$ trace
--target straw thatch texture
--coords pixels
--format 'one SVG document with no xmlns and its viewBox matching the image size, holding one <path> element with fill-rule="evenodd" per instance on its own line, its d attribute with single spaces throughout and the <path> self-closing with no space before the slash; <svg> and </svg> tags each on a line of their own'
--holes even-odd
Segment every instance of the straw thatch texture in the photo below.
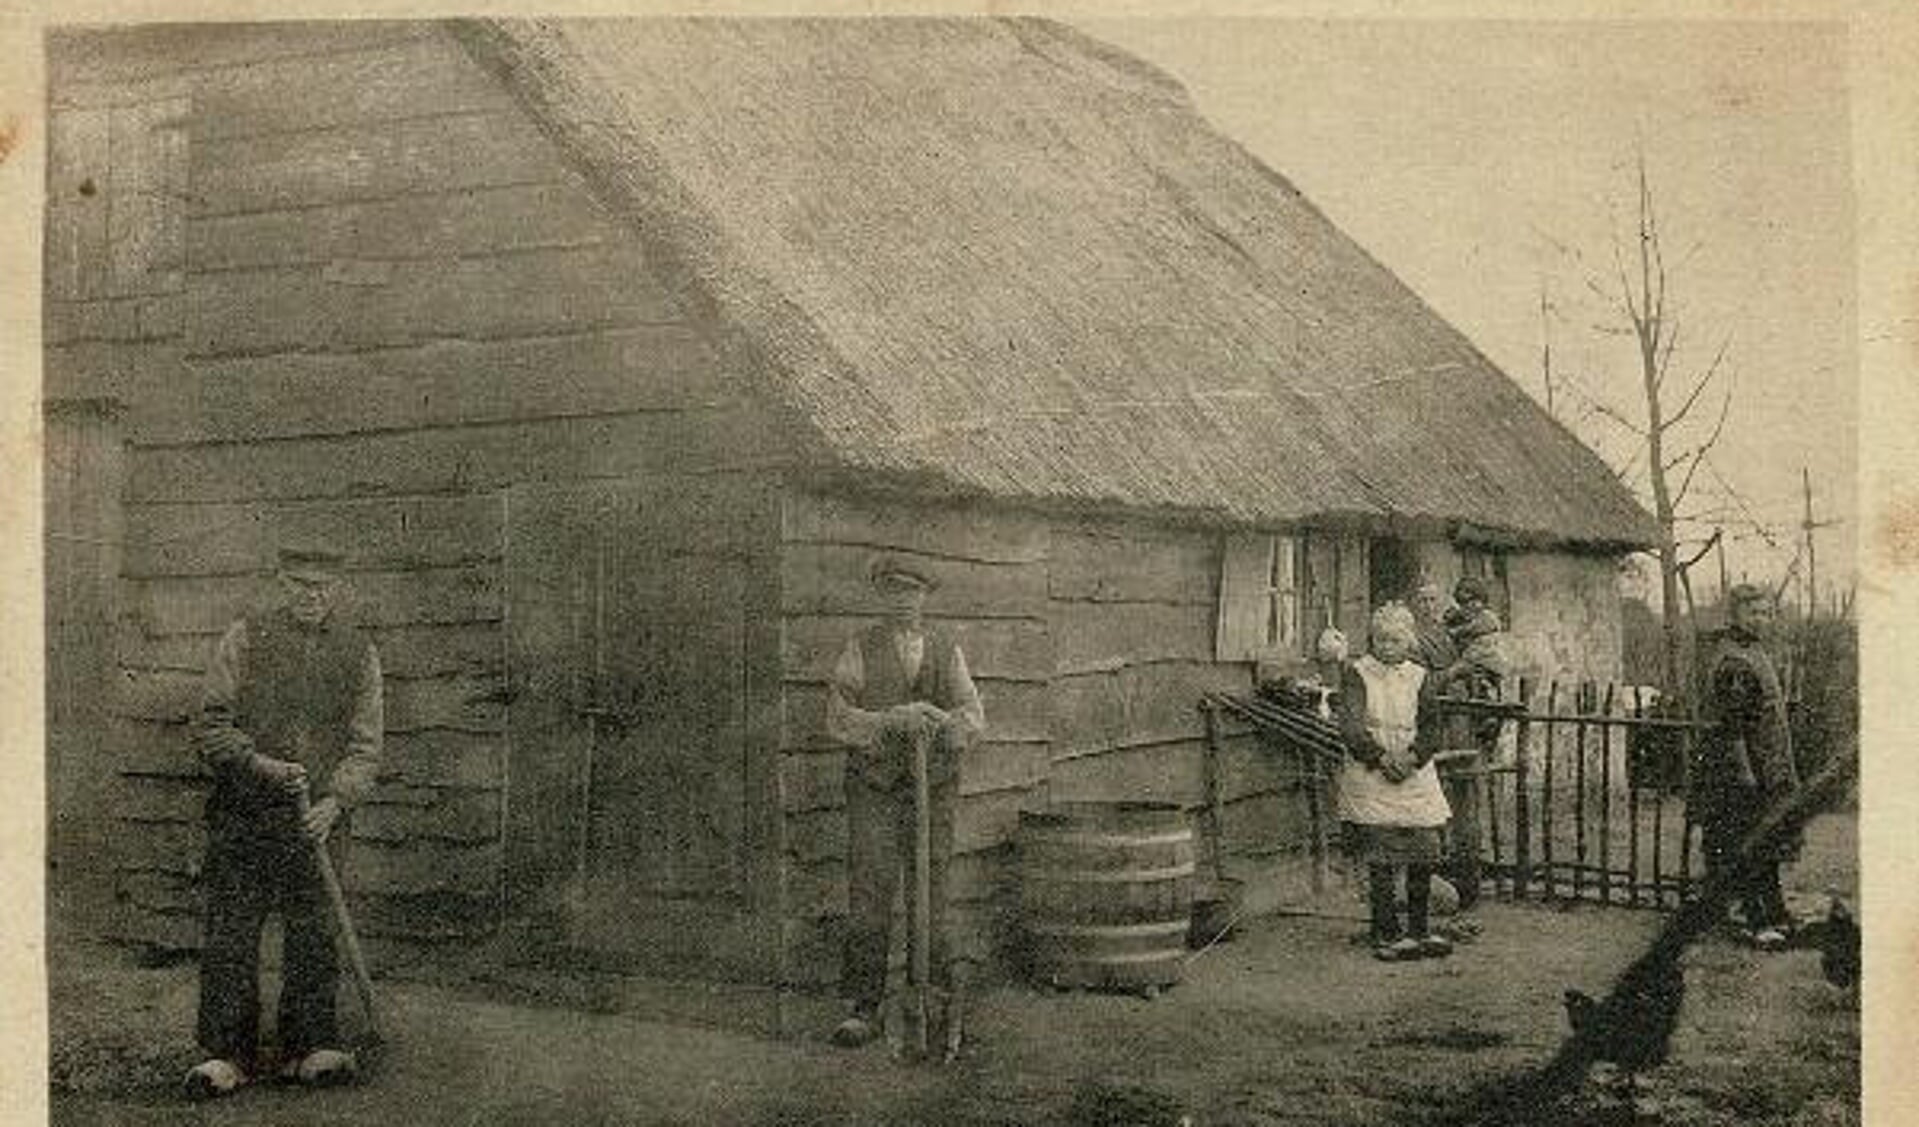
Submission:
<svg viewBox="0 0 1919 1127">
<path fill-rule="evenodd" d="M 1539 541 L 1615 547 L 1649 542 L 1651 519 L 1592 454 L 1283 179 L 1206 125 L 1174 81 L 1131 58 L 1048 21 L 966 19 L 487 21 L 456 25 L 467 48 L 504 78 L 607 202 L 710 303 L 772 395 L 802 421 L 828 463 L 844 469 L 1021 501 L 1183 511 L 1259 525 L 1338 515 L 1472 524 Z"/>
</svg>

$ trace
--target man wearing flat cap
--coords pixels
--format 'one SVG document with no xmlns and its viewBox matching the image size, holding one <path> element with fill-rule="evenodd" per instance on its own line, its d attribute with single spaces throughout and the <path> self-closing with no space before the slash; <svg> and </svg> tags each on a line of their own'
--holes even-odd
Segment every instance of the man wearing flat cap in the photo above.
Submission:
<svg viewBox="0 0 1919 1127">
<path fill-rule="evenodd" d="M 1768 807 L 1796 790 L 1799 783 L 1786 708 L 1786 694 L 1766 645 L 1773 615 L 1771 595 L 1760 587 L 1741 583 L 1727 592 L 1727 627 L 1708 668 L 1701 716 L 1712 725 L 1701 742 L 1699 764 L 1687 799 L 1702 827 L 1708 871 L 1732 879 L 1748 938 L 1762 951 L 1785 949 L 1793 923 L 1781 891 L 1779 864 L 1796 858 L 1800 843 L 1796 835 L 1776 843 L 1758 856 L 1740 859 L 1736 851 L 1741 839 L 1755 828 Z"/>
<path fill-rule="evenodd" d="M 276 597 L 268 608 L 248 612 L 222 635 L 206 675 L 204 702 L 193 739 L 213 782 L 207 802 L 206 915 L 197 1037 L 208 1058 L 189 1072 L 186 1086 L 195 1097 L 225 1095 L 246 1083 L 266 1067 L 258 1042 L 260 994 L 258 951 L 265 919 L 280 914 L 284 936 L 278 1030 L 281 1077 L 319 1085 L 351 1079 L 356 1061 L 343 1047 L 334 1013 L 338 966 L 315 848 L 318 842 L 342 862 L 346 815 L 373 787 L 384 735 L 380 660 L 372 643 L 336 613 L 343 561 L 340 551 L 320 540 L 284 543 L 277 554 Z"/>
<path fill-rule="evenodd" d="M 937 583 L 931 571 L 912 560 L 886 555 L 871 562 L 869 576 L 884 618 L 848 640 L 833 669 L 826 721 L 829 735 L 849 747 L 845 777 L 849 905 L 841 981 L 851 1012 L 833 1033 L 834 1042 L 848 1048 L 866 1044 L 879 1033 L 879 1013 L 885 990 L 895 894 L 913 871 L 916 815 L 913 765 L 917 746 L 926 755 L 929 797 L 931 903 L 927 923 L 927 961 L 935 987 L 952 994 L 952 946 L 946 933 L 946 880 L 952 844 L 961 750 L 984 730 L 984 711 L 961 649 L 946 632 L 924 626 L 921 608 Z"/>
</svg>

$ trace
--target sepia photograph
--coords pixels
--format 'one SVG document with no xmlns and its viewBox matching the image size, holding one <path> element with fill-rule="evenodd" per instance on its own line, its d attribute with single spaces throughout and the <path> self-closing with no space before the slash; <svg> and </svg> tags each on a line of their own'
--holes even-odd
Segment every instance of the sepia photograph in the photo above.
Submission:
<svg viewBox="0 0 1919 1127">
<path fill-rule="evenodd" d="M 1893 794 L 1861 783 L 1861 642 L 1888 603 L 1880 568 L 1919 564 L 1919 538 L 1874 513 L 1862 377 L 1876 341 L 1911 338 L 1860 280 L 1881 217 L 1861 194 L 1860 24 L 1801 5 L 1760 14 L 1342 18 L 1251 9 L 760 10 L 176 15 L 128 6 L 35 27 L 42 82 L 8 112 L 0 173 L 33 149 L 39 518 L 35 695 L 43 702 L 44 887 L 45 1113 L 54 1124 L 653 1124 L 1166 1127 L 1435 1124 L 1845 1127 L 1902 1120 L 1864 1104 L 1862 1016 L 1913 946 L 1867 944 L 1861 812 Z"/>
</svg>

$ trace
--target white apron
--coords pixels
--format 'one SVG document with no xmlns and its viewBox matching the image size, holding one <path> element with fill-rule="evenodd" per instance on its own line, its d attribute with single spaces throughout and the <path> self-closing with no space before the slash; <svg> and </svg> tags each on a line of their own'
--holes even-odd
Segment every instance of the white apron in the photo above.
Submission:
<svg viewBox="0 0 1919 1127">
<path fill-rule="evenodd" d="M 1338 773 L 1338 814 L 1341 820 L 1376 826 L 1439 827 L 1446 824 L 1451 814 L 1434 764 L 1428 761 L 1403 782 L 1393 783 L 1377 770 L 1348 757 Z M 1389 752 L 1403 751 L 1411 745 L 1415 736 L 1419 695 L 1427 670 L 1410 660 L 1388 666 L 1367 654 L 1352 664 L 1365 684 L 1367 704 L 1366 727 L 1374 739 Z"/>
</svg>

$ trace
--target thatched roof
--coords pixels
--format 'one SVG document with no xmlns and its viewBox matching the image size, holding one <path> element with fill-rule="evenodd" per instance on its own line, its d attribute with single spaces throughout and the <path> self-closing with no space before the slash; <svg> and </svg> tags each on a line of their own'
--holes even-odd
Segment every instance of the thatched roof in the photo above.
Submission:
<svg viewBox="0 0 1919 1127">
<path fill-rule="evenodd" d="M 803 422 L 819 455 L 843 469 L 1023 501 L 1204 514 L 1271 526 L 1331 516 L 1466 524 L 1540 540 L 1614 546 L 1648 543 L 1652 521 L 1602 464 L 1452 328 L 1274 172 L 1203 121 L 1177 83 L 1143 63 L 1052 22 L 1024 19 L 488 21 L 455 25 L 468 50 L 502 75 L 600 193 L 748 344 L 773 396 Z"/>
</svg>

